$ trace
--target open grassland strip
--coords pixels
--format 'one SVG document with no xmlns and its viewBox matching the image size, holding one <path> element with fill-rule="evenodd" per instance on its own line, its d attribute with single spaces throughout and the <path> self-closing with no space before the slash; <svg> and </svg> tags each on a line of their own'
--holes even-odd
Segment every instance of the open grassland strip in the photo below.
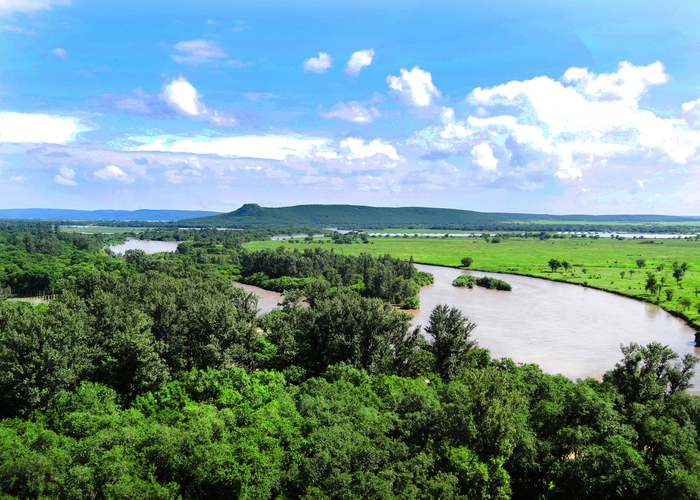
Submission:
<svg viewBox="0 0 700 500">
<path fill-rule="evenodd" d="M 349 255 L 356 255 L 365 252 L 375 255 L 387 254 L 406 259 L 412 256 L 415 262 L 460 268 L 462 257 L 473 257 L 472 270 L 515 274 L 587 286 L 659 305 L 673 315 L 683 318 L 691 326 L 700 332 L 700 241 L 684 239 L 644 240 L 602 238 L 598 239 L 582 238 L 549 239 L 515 238 L 502 239 L 500 243 L 489 243 L 482 238 L 370 238 L 370 244 L 331 244 L 329 239 L 316 239 L 312 242 L 284 243 L 277 241 L 258 241 L 245 244 L 247 249 L 278 248 L 281 244 L 291 250 L 295 248 L 301 251 L 322 244 L 323 248 Z M 645 290 L 647 271 L 652 271 L 659 281 L 665 280 L 660 295 L 652 295 Z M 674 278 L 672 264 L 687 262 L 689 266 L 679 285 Z M 568 262 L 572 266 L 566 271 L 562 268 L 553 273 L 548 264 L 550 259 Z M 684 307 L 678 299 L 688 299 L 691 303 L 690 307 Z M 668 301 L 664 289 L 673 290 L 673 297 Z M 639 258 L 645 261 L 644 267 L 639 268 L 636 262 Z"/>
</svg>

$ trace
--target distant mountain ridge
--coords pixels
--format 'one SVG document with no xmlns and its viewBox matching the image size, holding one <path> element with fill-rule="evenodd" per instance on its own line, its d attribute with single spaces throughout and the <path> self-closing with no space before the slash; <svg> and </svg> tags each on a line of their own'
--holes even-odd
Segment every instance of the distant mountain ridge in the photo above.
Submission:
<svg viewBox="0 0 700 500">
<path fill-rule="evenodd" d="M 268 208 L 255 204 L 246 204 L 235 211 L 214 216 L 193 218 L 179 221 L 184 226 L 233 227 L 243 227 L 269 225 L 309 225 L 322 227 L 345 226 L 349 225 L 369 227 L 379 225 L 386 227 L 406 227 L 410 225 L 426 226 L 441 225 L 462 225 L 515 222 L 548 221 L 601 223 L 606 222 L 654 223 L 700 222 L 699 216 L 630 215 L 562 215 L 507 213 L 491 213 L 466 210 L 416 207 L 401 207 L 397 208 L 350 205 L 302 205 L 274 208 Z"/>
<path fill-rule="evenodd" d="M 31 208 L 29 209 L 0 209 L 0 218 L 15 219 L 73 220 L 113 220 L 136 221 L 176 221 L 187 218 L 213 216 L 220 214 L 222 212 L 204 211 L 174 210 L 154 210 L 146 209 L 130 211 L 124 210 L 97 210 L 93 211 L 77 210 Z"/>
</svg>

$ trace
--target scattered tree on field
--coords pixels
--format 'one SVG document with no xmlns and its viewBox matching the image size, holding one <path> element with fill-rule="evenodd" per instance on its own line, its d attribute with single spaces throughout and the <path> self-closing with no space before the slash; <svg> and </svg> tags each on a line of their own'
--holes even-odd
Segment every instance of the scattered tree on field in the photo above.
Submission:
<svg viewBox="0 0 700 500">
<path fill-rule="evenodd" d="M 562 263 L 559 261 L 555 259 L 550 259 L 548 263 L 548 265 L 551 269 L 552 271 L 550 272 L 556 272 L 559 267 L 562 267 Z"/>
<path fill-rule="evenodd" d="M 466 257 L 461 259 L 461 263 L 463 267 L 469 268 L 471 266 L 473 262 L 473 258 L 469 257 Z"/>
<path fill-rule="evenodd" d="M 646 265 L 646 260 L 644 259 L 637 259 L 636 262 L 636 264 L 640 269 L 645 267 Z"/>
</svg>

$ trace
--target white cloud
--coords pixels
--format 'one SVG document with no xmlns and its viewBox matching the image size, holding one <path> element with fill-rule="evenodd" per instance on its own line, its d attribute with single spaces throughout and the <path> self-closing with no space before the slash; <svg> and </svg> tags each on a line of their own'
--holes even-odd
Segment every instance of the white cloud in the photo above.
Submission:
<svg viewBox="0 0 700 500">
<path fill-rule="evenodd" d="M 473 163 L 477 164 L 486 170 L 497 170 L 498 162 L 494 156 L 491 148 L 487 143 L 482 143 L 475 146 L 472 150 Z"/>
<path fill-rule="evenodd" d="M 639 67 L 623 61 L 615 73 L 597 75 L 583 68 L 569 68 L 560 82 L 541 76 L 525 81 L 514 81 L 486 89 L 477 88 L 468 97 L 468 103 L 482 107 L 506 106 L 512 109 L 509 113 L 483 118 L 471 116 L 461 121 L 455 120 L 453 114 L 443 112 L 443 126 L 427 128 L 415 134 L 409 142 L 424 150 L 458 154 L 471 154 L 477 145 L 485 142 L 500 149 L 505 159 L 504 166 L 513 161 L 520 170 L 554 174 L 561 179 L 582 178 L 583 171 L 590 168 L 603 168 L 608 159 L 624 156 L 633 156 L 684 164 L 693 159 L 700 144 L 700 132 L 693 130 L 685 119 L 660 117 L 651 111 L 640 108 L 640 99 L 654 85 L 660 85 L 669 80 L 660 62 Z M 687 102 L 683 109 L 688 113 L 694 106 Z"/>
<path fill-rule="evenodd" d="M 319 58 L 311 58 L 303 62 L 303 68 L 305 72 L 312 72 L 316 73 L 323 74 L 331 67 L 332 62 L 332 58 L 326 53 L 319 52 Z"/>
<path fill-rule="evenodd" d="M 67 186 L 74 186 L 79 185 L 73 179 L 75 176 L 75 172 L 71 168 L 65 167 L 61 167 L 58 174 L 54 177 L 54 181 L 59 184 Z"/>
<path fill-rule="evenodd" d="M 363 140 L 356 138 L 349 138 L 340 142 L 340 147 L 345 153 L 345 158 L 352 159 L 358 158 L 362 159 L 371 157 L 377 155 L 384 155 L 393 160 L 399 160 L 400 158 L 394 147 L 388 144 L 384 144 L 378 140 L 374 140 L 365 145 Z"/>
<path fill-rule="evenodd" d="M 44 10 L 49 10 L 56 6 L 71 6 L 71 0 L 2 0 L 0 3 L 0 15 L 8 15 L 16 13 L 29 13 Z"/>
<path fill-rule="evenodd" d="M 11 181 L 16 182 L 22 182 L 26 180 L 26 177 L 22 175 L 18 176 L 11 176 L 10 179 Z"/>
<path fill-rule="evenodd" d="M 377 159 L 377 168 L 386 168 L 386 162 L 382 163 L 382 156 L 395 161 L 402 159 L 394 147 L 379 140 L 373 140 L 367 143 L 357 138 L 348 138 L 338 143 L 326 138 L 295 135 L 268 135 L 266 136 L 245 136 L 218 138 L 203 136 L 195 138 L 182 138 L 174 136 L 153 137 L 149 136 L 132 137 L 128 138 L 128 144 L 142 143 L 142 146 L 129 146 L 131 151 L 148 152 L 162 152 L 180 154 L 213 155 L 229 158 L 253 158 L 265 160 L 279 160 L 291 168 L 297 168 L 312 173 L 315 167 L 309 166 L 309 162 L 333 165 L 345 170 L 353 167 L 355 160 Z M 359 161 L 356 168 L 361 168 L 363 163 Z"/>
<path fill-rule="evenodd" d="M 402 104 L 421 108 L 432 106 L 436 98 L 441 98 L 441 92 L 434 86 L 430 73 L 422 70 L 416 65 L 410 72 L 402 68 L 400 77 L 389 75 L 386 79 L 392 93 L 398 97 Z"/>
<path fill-rule="evenodd" d="M 170 107 L 182 114 L 193 116 L 203 115 L 208 113 L 206 106 L 199 101 L 200 96 L 192 85 L 184 77 L 180 77 L 174 79 L 163 87 L 162 95 Z"/>
<path fill-rule="evenodd" d="M 368 50 L 364 50 L 353 53 L 348 62 L 344 72 L 351 77 L 358 77 L 361 71 L 362 67 L 368 66 L 370 65 L 375 54 L 373 48 Z"/>
<path fill-rule="evenodd" d="M 372 107 L 368 110 L 364 105 L 355 101 L 353 101 L 346 104 L 342 102 L 335 105 L 329 112 L 325 113 L 321 112 L 321 106 L 319 106 L 319 115 L 325 118 L 337 118 L 359 124 L 366 124 L 371 123 L 375 117 L 380 116 L 380 112 L 376 108 Z"/>
<path fill-rule="evenodd" d="M 94 176 L 100 179 L 108 181 L 115 181 L 125 183 L 130 183 L 134 182 L 134 179 L 128 175 L 128 174 L 118 167 L 113 165 L 110 165 L 101 170 L 95 171 Z"/>
<path fill-rule="evenodd" d="M 80 125 L 77 119 L 73 118 L 40 114 L 29 114 L 10 112 L 0 112 L 0 142 L 15 143 L 44 143 L 61 144 L 73 141 L 78 133 L 91 130 Z"/>
<path fill-rule="evenodd" d="M 242 157 L 281 160 L 288 156 L 329 157 L 337 157 L 337 153 L 332 150 L 330 139 L 287 135 L 267 135 L 265 136 L 244 136 L 217 138 L 203 136 L 196 138 L 184 139 L 174 136 L 149 137 L 130 137 L 129 141 L 140 142 L 144 145 L 131 148 L 132 151 L 152 151 L 209 155 L 215 155 L 232 158 Z"/>
<path fill-rule="evenodd" d="M 217 42 L 208 40 L 195 40 L 191 41 L 181 41 L 172 47 L 185 54 L 184 55 L 178 54 L 172 55 L 173 60 L 182 64 L 195 64 L 220 62 L 230 66 L 241 67 L 245 65 L 239 61 L 231 60 L 228 59 L 228 54 L 221 48 Z"/>
<path fill-rule="evenodd" d="M 28 35 L 36 35 L 37 33 L 35 30 L 15 25 L 9 24 L 4 25 L 0 26 L 0 30 L 14 32 L 23 34 Z"/>
<path fill-rule="evenodd" d="M 216 125 L 224 126 L 229 125 L 236 125 L 239 121 L 233 117 L 225 115 L 215 110 L 208 109 L 200 100 L 200 96 L 196 90 L 184 77 L 174 78 L 170 83 L 163 86 L 163 90 L 161 96 L 171 108 L 183 115 L 196 119 L 204 119 Z"/>
<path fill-rule="evenodd" d="M 50 52 L 54 55 L 62 59 L 63 60 L 67 60 L 67 53 L 64 49 L 60 48 L 55 48 Z"/>
</svg>

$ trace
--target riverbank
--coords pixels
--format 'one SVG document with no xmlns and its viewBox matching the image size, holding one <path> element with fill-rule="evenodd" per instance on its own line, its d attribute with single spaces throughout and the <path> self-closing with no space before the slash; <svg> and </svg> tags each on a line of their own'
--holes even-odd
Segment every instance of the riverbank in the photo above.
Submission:
<svg viewBox="0 0 700 500">
<path fill-rule="evenodd" d="M 474 259 L 472 269 L 537 278 L 577 285 L 608 292 L 659 306 L 671 314 L 684 320 L 696 331 L 700 331 L 699 299 L 695 292 L 696 288 L 700 290 L 700 241 L 684 239 L 671 239 L 653 243 L 649 240 L 623 239 L 559 238 L 555 239 L 511 238 L 501 239 L 500 243 L 491 243 L 482 238 L 370 238 L 370 244 L 330 244 L 330 240 L 324 239 L 324 247 L 353 256 L 365 252 L 375 255 L 390 254 L 394 257 L 409 259 L 412 255 L 415 262 L 461 269 L 460 260 L 466 256 Z M 673 300 L 667 301 L 663 290 L 660 297 L 653 296 L 645 290 L 647 271 L 651 271 L 660 280 L 665 280 L 664 288 L 673 290 Z M 672 265 L 674 261 L 685 262 L 690 266 L 679 285 L 673 277 Z M 280 247 L 280 242 L 258 241 L 245 244 L 250 250 Z M 569 262 L 569 269 L 553 273 L 548 264 L 549 259 Z M 678 302 L 679 297 L 690 299 L 692 306 L 688 311 Z M 303 243 L 293 246 L 300 249 L 320 243 Z M 637 265 L 637 260 L 644 261 L 642 268 Z"/>
</svg>

